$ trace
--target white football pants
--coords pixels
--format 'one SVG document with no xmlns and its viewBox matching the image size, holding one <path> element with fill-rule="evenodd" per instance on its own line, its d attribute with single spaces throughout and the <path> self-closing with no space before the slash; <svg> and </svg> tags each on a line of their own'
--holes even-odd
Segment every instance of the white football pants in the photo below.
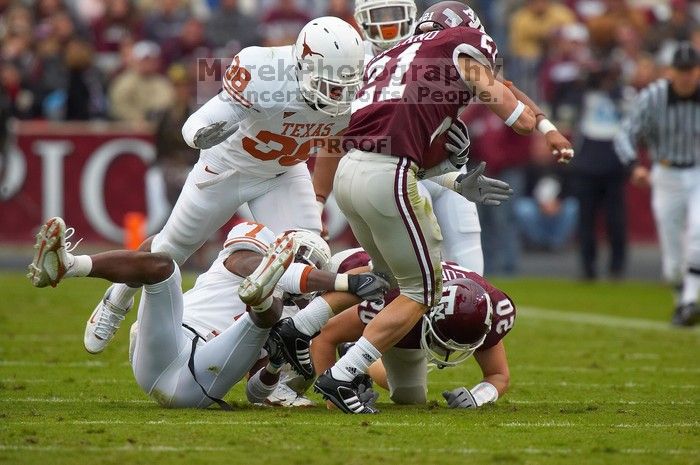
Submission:
<svg viewBox="0 0 700 465">
<path fill-rule="evenodd" d="M 419 181 L 419 190 L 423 196 L 427 192 L 433 206 L 433 210 L 441 230 L 443 238 L 442 247 L 443 260 L 454 262 L 483 276 L 484 268 L 484 262 L 481 244 L 481 229 L 476 205 L 463 197 L 459 194 L 430 180 Z"/>
<path fill-rule="evenodd" d="M 386 372 L 391 401 L 398 404 L 423 404 L 427 402 L 427 360 L 423 349 L 406 349 L 394 347 L 384 352 L 382 359 Z"/>
<path fill-rule="evenodd" d="M 195 351 L 194 362 L 195 380 L 188 366 L 192 348 L 193 333 L 182 326 L 183 302 L 180 271 L 177 265 L 173 274 L 165 281 L 151 285 L 145 285 L 138 311 L 137 328 L 133 345 L 132 367 L 135 378 L 142 390 L 163 406 L 175 408 L 204 408 L 214 402 L 204 394 L 197 381 L 202 385 L 210 397 L 221 399 L 237 382 L 241 380 L 260 357 L 262 349 L 270 330 L 255 326 L 247 313 L 242 316 L 219 335 L 207 342 L 200 339 Z"/>
<path fill-rule="evenodd" d="M 651 174 L 652 190 L 652 206 L 661 247 L 664 278 L 671 283 L 680 283 L 688 266 L 700 270 L 700 166 L 680 169 L 654 164 Z"/>
<path fill-rule="evenodd" d="M 173 210 L 163 230 L 155 236 L 151 248 L 152 252 L 165 252 L 179 264 L 184 263 L 207 239 L 227 222 L 246 201 L 255 221 L 266 226 L 277 234 L 290 229 L 307 229 L 320 235 L 321 220 L 316 203 L 314 191 L 307 165 L 303 163 L 294 166 L 279 176 L 268 179 L 263 179 L 239 172 L 214 174 L 204 159 L 200 159 L 190 173 Z"/>
</svg>

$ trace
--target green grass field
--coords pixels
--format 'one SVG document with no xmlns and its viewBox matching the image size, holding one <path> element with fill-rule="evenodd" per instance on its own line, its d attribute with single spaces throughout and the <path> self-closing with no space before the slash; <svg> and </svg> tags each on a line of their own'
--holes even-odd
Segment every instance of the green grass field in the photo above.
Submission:
<svg viewBox="0 0 700 465">
<path fill-rule="evenodd" d="M 700 463 L 700 330 L 674 330 L 667 325 L 671 296 L 661 285 L 641 283 L 595 285 L 533 279 L 498 282 L 515 299 L 519 312 L 514 329 L 506 341 L 511 366 L 512 388 L 497 404 L 475 411 L 448 411 L 439 393 L 444 389 L 475 384 L 480 378 L 473 360 L 458 368 L 432 372 L 430 376 L 430 400 L 427 406 L 406 408 L 388 405 L 386 392 L 380 398 L 381 414 L 369 417 L 346 416 L 320 406 L 300 411 L 246 406 L 243 388 L 237 385 L 227 398 L 238 406 L 235 412 L 165 410 L 149 400 L 134 383 L 127 360 L 128 331 L 124 328 L 104 354 L 90 357 L 81 346 L 84 321 L 106 286 L 98 280 L 70 280 L 56 289 L 35 290 L 18 274 L 0 274 L 0 462 L 18 464 L 257 464 L 431 464 L 498 463 L 595 464 Z"/>
</svg>

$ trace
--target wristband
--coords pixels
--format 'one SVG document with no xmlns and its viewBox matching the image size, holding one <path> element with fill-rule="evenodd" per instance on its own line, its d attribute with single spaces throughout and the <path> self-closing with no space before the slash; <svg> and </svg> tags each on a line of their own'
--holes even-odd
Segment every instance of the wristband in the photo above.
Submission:
<svg viewBox="0 0 700 465">
<path fill-rule="evenodd" d="M 325 208 L 325 203 L 317 200 L 316 203 L 319 214 L 321 217 Z"/>
<path fill-rule="evenodd" d="M 483 381 L 472 388 L 470 391 L 478 407 L 486 403 L 495 402 L 498 398 L 498 392 L 495 386 L 490 383 Z"/>
<path fill-rule="evenodd" d="M 343 273 L 337 274 L 335 279 L 334 290 L 337 291 L 347 292 L 349 289 L 349 279 L 348 275 Z"/>
<path fill-rule="evenodd" d="M 308 292 L 308 287 L 307 283 L 309 274 L 313 270 L 312 266 L 300 263 L 292 263 L 284 273 L 278 282 L 278 286 L 285 291 L 291 294 L 303 294 Z"/>
<path fill-rule="evenodd" d="M 557 131 L 556 127 L 552 122 L 545 118 L 545 119 L 541 120 L 537 125 L 537 130 L 543 134 L 546 134 L 552 131 Z"/>
<path fill-rule="evenodd" d="M 457 190 L 457 180 L 461 173 L 462 172 L 453 172 L 444 175 L 439 178 L 439 184 L 446 188 L 456 192 Z"/>
<path fill-rule="evenodd" d="M 514 110 L 511 114 L 505 121 L 505 125 L 509 127 L 511 127 L 518 119 L 525 109 L 525 105 L 522 101 L 518 100 L 518 104 Z"/>
</svg>

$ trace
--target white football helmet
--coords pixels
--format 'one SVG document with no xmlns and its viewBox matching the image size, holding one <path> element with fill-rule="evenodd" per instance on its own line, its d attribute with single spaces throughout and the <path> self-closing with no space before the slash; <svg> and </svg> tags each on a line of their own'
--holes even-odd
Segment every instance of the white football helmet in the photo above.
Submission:
<svg viewBox="0 0 700 465">
<path fill-rule="evenodd" d="M 294 55 L 297 61 L 297 74 L 302 95 L 315 109 L 331 116 L 343 115 L 350 111 L 350 106 L 361 83 L 364 63 L 364 52 L 361 37 L 351 25 L 336 17 L 320 17 L 309 22 L 301 31 L 294 46 Z"/>
<path fill-rule="evenodd" d="M 319 269 L 327 270 L 329 266 L 331 258 L 331 251 L 326 241 L 317 234 L 307 230 L 300 229 L 285 231 L 284 235 L 290 235 L 293 239 L 295 256 L 294 261 L 311 265 Z"/>
<path fill-rule="evenodd" d="M 354 17 L 363 30 L 366 38 L 373 44 L 383 50 L 387 50 L 412 34 L 417 12 L 415 0 L 356 0 Z"/>
</svg>

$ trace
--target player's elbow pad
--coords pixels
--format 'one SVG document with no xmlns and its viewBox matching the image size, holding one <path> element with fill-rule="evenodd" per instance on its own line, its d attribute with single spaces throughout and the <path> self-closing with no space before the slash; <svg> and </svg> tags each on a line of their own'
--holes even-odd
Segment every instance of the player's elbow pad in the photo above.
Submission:
<svg viewBox="0 0 700 465">
<path fill-rule="evenodd" d="M 194 142 L 195 134 L 196 136 L 197 131 L 203 127 L 195 116 L 196 113 L 191 115 L 184 124 L 182 128 L 182 135 L 184 140 L 190 148 L 198 149 Z"/>
</svg>

